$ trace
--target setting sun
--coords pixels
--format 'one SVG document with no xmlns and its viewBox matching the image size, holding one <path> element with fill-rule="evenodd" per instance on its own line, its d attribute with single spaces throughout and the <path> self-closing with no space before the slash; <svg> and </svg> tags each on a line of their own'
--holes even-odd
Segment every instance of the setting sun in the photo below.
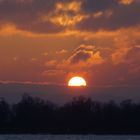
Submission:
<svg viewBox="0 0 140 140">
<path fill-rule="evenodd" d="M 69 80 L 68 85 L 69 86 L 86 86 L 87 85 L 85 79 L 81 77 L 75 76 L 77 77 L 73 77 Z"/>
</svg>

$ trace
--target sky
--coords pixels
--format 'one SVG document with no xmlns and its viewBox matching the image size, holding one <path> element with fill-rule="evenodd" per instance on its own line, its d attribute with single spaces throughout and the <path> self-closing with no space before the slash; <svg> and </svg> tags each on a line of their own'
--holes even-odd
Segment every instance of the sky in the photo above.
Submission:
<svg viewBox="0 0 140 140">
<path fill-rule="evenodd" d="M 88 86 L 98 87 L 99 86 L 106 87 L 110 86 L 139 87 L 140 85 L 140 5 L 140 0 L 0 0 L 0 82 L 3 83 L 44 84 L 66 85 L 69 79 L 73 76 L 83 76 L 87 82 Z"/>
</svg>

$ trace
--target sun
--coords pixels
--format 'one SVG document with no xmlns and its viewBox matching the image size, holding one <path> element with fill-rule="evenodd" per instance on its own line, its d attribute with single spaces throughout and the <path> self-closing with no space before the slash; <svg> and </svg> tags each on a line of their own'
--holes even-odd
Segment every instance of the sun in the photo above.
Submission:
<svg viewBox="0 0 140 140">
<path fill-rule="evenodd" d="M 87 84 L 84 78 L 77 76 L 75 77 L 73 77 L 69 80 L 68 85 L 69 86 L 86 86 Z"/>
</svg>

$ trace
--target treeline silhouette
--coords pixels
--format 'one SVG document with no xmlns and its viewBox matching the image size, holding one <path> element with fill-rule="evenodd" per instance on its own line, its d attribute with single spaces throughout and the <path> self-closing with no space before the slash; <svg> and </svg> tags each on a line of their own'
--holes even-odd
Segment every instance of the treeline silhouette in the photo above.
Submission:
<svg viewBox="0 0 140 140">
<path fill-rule="evenodd" d="M 32 97 L 26 94 L 22 98 L 20 102 L 16 103 L 17 104 L 10 105 L 3 99 L 0 100 L 0 134 L 9 133 L 28 133 L 61 134 L 140 134 L 140 103 L 134 103 L 130 100 L 125 100 L 118 104 L 112 101 L 105 103 L 94 101 L 88 98 L 80 97 L 75 98 L 70 102 L 61 106 L 56 105 L 48 101 L 43 100 L 39 98 Z"/>
</svg>

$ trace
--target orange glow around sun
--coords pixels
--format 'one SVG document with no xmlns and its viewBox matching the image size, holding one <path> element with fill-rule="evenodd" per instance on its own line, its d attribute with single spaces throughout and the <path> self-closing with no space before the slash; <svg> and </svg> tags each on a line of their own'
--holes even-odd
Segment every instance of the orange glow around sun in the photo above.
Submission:
<svg viewBox="0 0 140 140">
<path fill-rule="evenodd" d="M 68 85 L 69 86 L 86 86 L 87 84 L 84 78 L 77 76 L 75 77 L 73 77 L 69 80 Z"/>
</svg>

